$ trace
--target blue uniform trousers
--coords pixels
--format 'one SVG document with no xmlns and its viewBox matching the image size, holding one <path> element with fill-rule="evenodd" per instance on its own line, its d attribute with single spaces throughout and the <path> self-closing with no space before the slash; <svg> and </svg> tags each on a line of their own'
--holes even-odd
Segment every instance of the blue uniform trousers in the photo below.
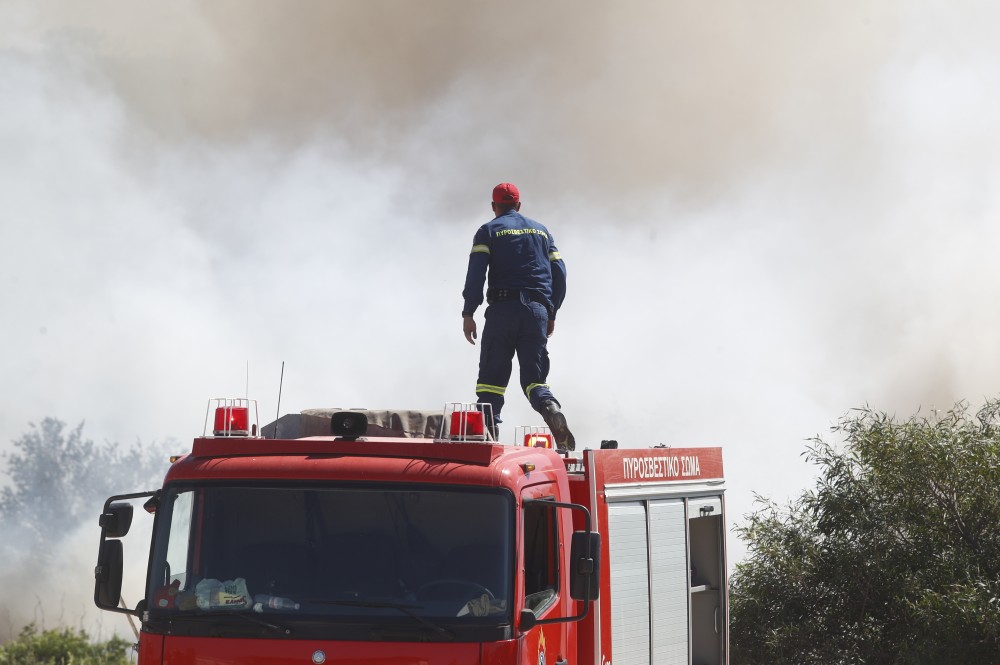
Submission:
<svg viewBox="0 0 1000 665">
<path fill-rule="evenodd" d="M 489 305 L 485 313 L 485 323 L 482 336 L 478 384 L 476 390 L 478 401 L 492 405 L 494 417 L 497 423 L 504 403 L 504 395 L 512 370 L 512 359 L 516 352 L 520 369 L 520 380 L 521 388 L 535 410 L 541 412 L 548 401 L 556 401 L 546 382 L 549 366 L 547 343 L 548 312 L 543 304 L 530 300 L 523 293 L 521 297 Z"/>
</svg>

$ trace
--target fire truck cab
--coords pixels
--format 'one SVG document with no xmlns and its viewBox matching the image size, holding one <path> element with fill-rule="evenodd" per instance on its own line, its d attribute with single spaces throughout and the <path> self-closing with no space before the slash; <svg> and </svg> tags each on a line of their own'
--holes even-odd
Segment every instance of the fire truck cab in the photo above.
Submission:
<svg viewBox="0 0 1000 665">
<path fill-rule="evenodd" d="M 551 436 L 533 431 L 523 438 L 534 445 L 503 445 L 491 440 L 476 409 L 454 408 L 443 413 L 338 411 L 283 419 L 265 428 L 266 439 L 227 402 L 210 433 L 195 439 L 190 453 L 174 459 L 160 489 L 108 498 L 102 516 L 94 601 L 103 609 L 135 615 L 140 621 L 138 665 L 216 663 L 504 665 L 674 663 L 715 665 L 728 662 L 724 502 L 721 449 L 695 448 L 589 449 L 574 457 L 551 449 Z M 123 546 L 136 502 L 154 516 L 144 596 L 134 609 L 122 603 Z M 326 427 L 325 435 L 307 435 L 318 426 Z"/>
</svg>

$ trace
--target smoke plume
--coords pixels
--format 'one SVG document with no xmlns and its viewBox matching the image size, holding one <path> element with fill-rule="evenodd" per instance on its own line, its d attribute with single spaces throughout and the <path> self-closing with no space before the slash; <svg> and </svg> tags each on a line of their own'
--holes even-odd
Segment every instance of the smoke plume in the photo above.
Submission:
<svg viewBox="0 0 1000 665">
<path fill-rule="evenodd" d="M 8 351 L 0 356 L 0 449 L 46 415 L 86 424 L 91 436 L 125 442 L 199 435 L 207 398 L 248 394 L 261 400 L 261 421 L 274 419 L 281 362 L 286 362 L 280 412 L 327 406 L 438 408 L 445 400 L 472 399 L 478 353 L 461 336 L 460 295 L 472 234 L 489 217 L 488 192 L 500 180 L 519 184 L 527 213 L 550 227 L 568 264 L 569 293 L 550 345 L 553 387 L 582 446 L 615 437 L 624 445 L 722 445 L 727 467 L 730 522 L 750 509 L 753 492 L 781 499 L 808 485 L 811 470 L 800 461 L 804 441 L 861 403 L 904 414 L 995 394 L 998 274 L 992 265 L 998 239 L 998 47 L 990 32 L 1000 10 L 986 2 L 867 3 L 720 2 L 327 2 L 14 2 L 0 5 L 0 337 Z M 512 386 L 504 421 L 510 425 L 541 423 Z"/>
</svg>

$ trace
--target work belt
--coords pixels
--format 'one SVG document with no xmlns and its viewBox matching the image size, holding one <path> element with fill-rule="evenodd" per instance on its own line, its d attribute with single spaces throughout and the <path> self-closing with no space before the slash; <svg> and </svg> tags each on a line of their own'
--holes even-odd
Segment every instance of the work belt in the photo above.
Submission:
<svg viewBox="0 0 1000 665">
<path fill-rule="evenodd" d="M 529 289 L 511 288 L 499 288 L 491 287 L 487 289 L 486 298 L 488 304 L 513 300 L 520 300 L 522 294 L 529 300 L 542 304 L 546 309 L 551 319 L 554 313 L 552 308 L 542 295 L 535 291 Z"/>
</svg>

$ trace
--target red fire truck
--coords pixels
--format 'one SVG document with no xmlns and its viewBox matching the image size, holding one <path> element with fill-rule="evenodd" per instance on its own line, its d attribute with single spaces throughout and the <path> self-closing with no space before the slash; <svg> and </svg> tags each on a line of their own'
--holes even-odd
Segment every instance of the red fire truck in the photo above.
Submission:
<svg viewBox="0 0 1000 665">
<path fill-rule="evenodd" d="M 668 448 L 618 449 L 612 440 L 575 454 L 557 451 L 545 430 L 527 430 L 516 446 L 492 441 L 477 405 L 451 404 L 443 412 L 359 411 L 305 412 L 284 417 L 259 432 L 252 400 L 218 400 L 206 416 L 206 433 L 195 439 L 190 453 L 174 458 L 160 490 L 109 497 L 103 509 L 94 601 L 100 608 L 139 617 L 138 665 L 254 664 L 323 665 L 590 665 L 671 664 L 716 665 L 728 663 L 728 637 L 723 468 L 720 448 Z M 132 609 L 122 601 L 123 542 L 132 522 L 134 504 L 154 515 L 143 599 Z"/>
</svg>

